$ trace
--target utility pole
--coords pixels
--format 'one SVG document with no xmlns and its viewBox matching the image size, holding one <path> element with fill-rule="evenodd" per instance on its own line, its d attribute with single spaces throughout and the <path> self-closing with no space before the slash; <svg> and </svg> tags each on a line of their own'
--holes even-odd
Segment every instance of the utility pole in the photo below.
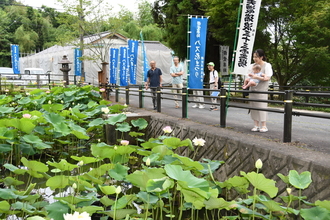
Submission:
<svg viewBox="0 0 330 220">
<path fill-rule="evenodd" d="M 81 55 L 83 59 L 84 53 L 84 30 L 83 25 L 85 20 L 84 19 L 84 15 L 83 10 L 84 12 L 83 5 L 83 0 L 79 0 L 79 7 L 78 11 L 79 21 L 79 27 L 80 41 L 80 45 Z M 84 60 L 82 60 L 81 67 L 81 81 L 84 82 L 86 81 L 84 67 Z"/>
</svg>

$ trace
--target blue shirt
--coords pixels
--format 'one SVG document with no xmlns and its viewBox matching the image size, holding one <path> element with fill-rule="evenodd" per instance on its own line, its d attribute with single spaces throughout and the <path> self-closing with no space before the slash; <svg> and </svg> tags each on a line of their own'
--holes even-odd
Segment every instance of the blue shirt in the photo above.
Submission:
<svg viewBox="0 0 330 220">
<path fill-rule="evenodd" d="M 173 65 L 172 67 L 171 65 L 170 72 L 171 74 L 174 73 L 182 72 L 183 70 L 183 68 L 181 64 L 178 64 L 178 66 Z M 179 76 L 173 77 L 172 78 L 172 84 L 179 84 L 183 83 L 182 79 L 182 75 Z"/>
<path fill-rule="evenodd" d="M 161 70 L 158 68 L 154 69 L 156 70 L 149 69 L 147 73 L 147 78 L 148 76 L 150 84 L 149 86 L 152 87 L 156 87 L 160 86 L 160 77 L 162 74 Z"/>
</svg>

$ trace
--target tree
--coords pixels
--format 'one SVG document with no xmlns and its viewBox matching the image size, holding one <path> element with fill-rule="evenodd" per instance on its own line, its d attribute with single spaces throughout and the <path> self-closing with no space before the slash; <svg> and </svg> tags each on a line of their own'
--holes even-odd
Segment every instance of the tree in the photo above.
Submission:
<svg viewBox="0 0 330 220">
<path fill-rule="evenodd" d="M 154 18 L 158 23 L 159 26 L 165 28 L 165 33 L 164 40 L 168 43 L 169 47 L 173 49 L 179 58 L 184 59 L 187 57 L 187 33 L 188 19 L 188 15 L 204 15 L 204 12 L 201 8 L 201 3 L 197 0 L 158 0 L 154 3 L 153 14 Z"/>
<path fill-rule="evenodd" d="M 152 4 L 145 0 L 141 2 L 138 5 L 137 21 L 138 21 L 140 27 L 148 26 L 148 25 L 153 23 L 152 8 Z"/>
<path fill-rule="evenodd" d="M 261 26 L 267 26 L 266 32 L 270 38 L 268 46 L 269 55 L 273 64 L 274 76 L 280 86 L 288 85 L 292 86 L 300 83 L 307 78 L 315 82 L 321 83 L 322 79 L 328 74 L 328 65 L 330 62 L 329 37 L 330 39 L 329 6 L 329 1 L 320 0 L 310 1 L 292 1 L 288 0 L 272 1 L 264 1 L 262 17 L 258 21 L 265 24 Z M 257 40 L 259 38 L 257 34 Z"/>
</svg>

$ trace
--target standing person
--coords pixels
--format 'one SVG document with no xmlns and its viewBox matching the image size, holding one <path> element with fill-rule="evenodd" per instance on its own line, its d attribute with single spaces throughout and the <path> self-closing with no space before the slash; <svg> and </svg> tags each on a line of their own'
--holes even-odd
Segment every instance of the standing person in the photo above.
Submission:
<svg viewBox="0 0 330 220">
<path fill-rule="evenodd" d="M 272 67 L 270 63 L 266 62 L 266 57 L 265 52 L 261 49 L 257 49 L 253 54 L 253 59 L 255 63 L 261 65 L 261 72 L 265 74 L 262 76 L 255 75 L 252 70 L 253 64 L 249 66 L 248 72 L 248 76 L 259 81 L 258 85 L 250 88 L 251 91 L 268 91 L 268 82 L 273 74 Z M 269 131 L 266 125 L 267 115 L 268 117 L 267 111 L 252 110 L 250 112 L 252 120 L 254 121 L 254 127 L 250 130 L 256 132 L 258 131 L 263 132 Z M 254 93 L 250 93 L 249 96 L 250 99 L 259 99 L 268 100 L 268 94 Z M 268 104 L 267 102 L 250 102 L 251 107 L 256 108 L 267 108 Z M 261 129 L 260 127 L 261 124 Z"/>
<path fill-rule="evenodd" d="M 152 94 L 153 109 L 156 110 L 157 108 L 156 95 L 157 87 L 162 87 L 162 73 L 160 69 L 156 67 L 156 62 L 154 61 L 150 61 L 150 68 L 147 73 L 147 81 L 145 84 L 145 88 L 147 91 L 148 87 L 150 87 Z"/>
<path fill-rule="evenodd" d="M 203 103 L 204 101 L 204 97 L 193 97 L 193 100 L 196 102 L 202 102 L 200 103 L 196 103 L 191 107 L 193 108 L 197 108 L 197 107 L 201 109 L 204 109 L 205 108 Z M 203 95 L 203 91 L 198 91 L 194 90 L 193 92 L 193 96 L 194 95 L 202 96 Z M 205 75 L 203 71 L 202 75 L 204 79 L 204 77 Z"/>
<path fill-rule="evenodd" d="M 214 69 L 215 65 L 213 62 L 209 62 L 207 65 L 209 72 L 209 88 L 214 90 L 217 89 L 218 89 L 218 74 L 217 70 Z M 211 111 L 214 110 L 218 110 L 218 109 L 216 105 L 212 105 L 210 109 Z M 213 104 L 215 104 L 217 103 L 217 99 L 213 98 L 211 100 Z"/>
<path fill-rule="evenodd" d="M 177 93 L 181 94 L 182 93 L 183 81 L 182 77 L 184 73 L 182 65 L 179 63 L 179 59 L 178 57 L 174 57 L 173 60 L 173 64 L 170 69 L 170 74 L 172 77 L 172 88 L 178 88 L 178 90 L 172 90 L 173 93 Z M 175 108 L 179 108 L 179 103 L 176 99 L 174 102 L 175 104 Z M 177 95 L 174 95 L 174 98 L 177 98 Z"/>
</svg>

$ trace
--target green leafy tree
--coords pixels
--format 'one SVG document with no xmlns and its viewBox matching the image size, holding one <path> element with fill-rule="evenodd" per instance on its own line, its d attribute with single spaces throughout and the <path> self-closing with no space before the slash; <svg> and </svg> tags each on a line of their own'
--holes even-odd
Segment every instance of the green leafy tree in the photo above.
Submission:
<svg viewBox="0 0 330 220">
<path fill-rule="evenodd" d="M 148 25 L 153 23 L 154 22 L 153 17 L 151 11 L 152 13 L 152 4 L 145 0 L 138 4 L 138 10 L 137 17 L 138 22 L 141 27 L 148 26 Z"/>
<path fill-rule="evenodd" d="M 164 40 L 168 43 L 169 47 L 173 49 L 180 58 L 182 59 L 186 58 L 187 54 L 187 33 L 188 19 L 188 15 L 204 15 L 205 13 L 202 9 L 199 1 L 197 0 L 189 1 L 191 0 L 158 0 L 154 3 L 153 12 L 154 21 L 158 22 L 158 25 L 165 28 L 165 33 Z"/>
<path fill-rule="evenodd" d="M 279 85 L 294 85 L 302 83 L 308 79 L 314 84 L 318 84 L 329 85 L 328 68 L 330 61 L 329 39 L 330 33 L 329 1 L 318 0 L 316 1 L 296 1 L 283 0 L 279 1 L 265 1 L 262 16 L 259 21 L 267 27 L 269 39 L 268 50 L 273 65 L 274 75 Z"/>
</svg>

